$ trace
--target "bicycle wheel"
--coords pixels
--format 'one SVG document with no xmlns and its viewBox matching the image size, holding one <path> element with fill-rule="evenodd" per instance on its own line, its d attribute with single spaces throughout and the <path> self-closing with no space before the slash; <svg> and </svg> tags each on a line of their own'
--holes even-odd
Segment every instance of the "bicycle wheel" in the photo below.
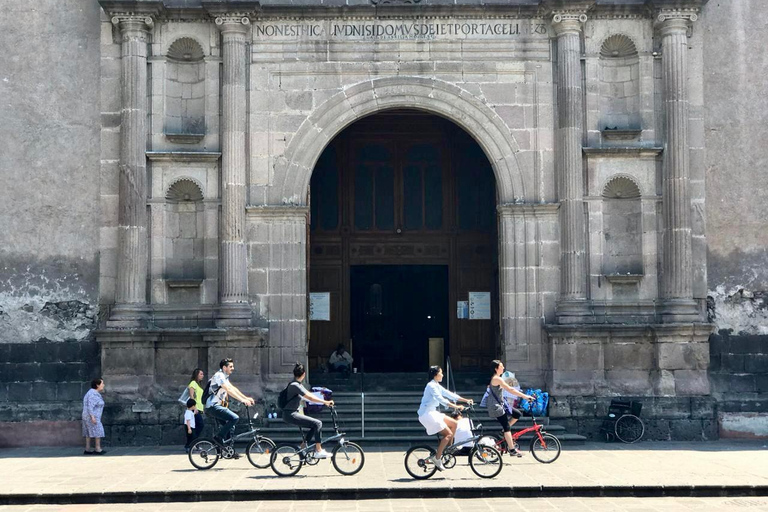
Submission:
<svg viewBox="0 0 768 512">
<path fill-rule="evenodd" d="M 220 449 L 211 439 L 202 438 L 195 441 L 191 446 L 188 455 L 191 464 L 196 468 L 200 470 L 206 470 L 214 467 L 221 457 L 221 453 Z"/>
<path fill-rule="evenodd" d="M 253 466 L 260 469 L 264 469 L 270 466 L 271 456 L 276 446 L 274 442 L 267 438 L 259 438 L 248 445 L 246 449 L 246 454 L 249 461 Z"/>
<path fill-rule="evenodd" d="M 641 439 L 644 433 L 644 424 L 638 417 L 630 414 L 625 414 L 618 419 L 615 424 L 615 432 L 616 438 L 625 443 L 630 444 L 635 442 Z"/>
<path fill-rule="evenodd" d="M 469 463 L 472 470 L 476 475 L 482 478 L 492 478 L 498 475 L 502 469 L 503 463 L 501 454 L 494 448 L 487 446 L 477 445 L 471 449 L 469 456 Z"/>
<path fill-rule="evenodd" d="M 409 475 L 416 479 L 427 479 L 434 475 L 437 469 L 433 462 L 429 459 L 435 455 L 435 450 L 425 446 L 416 446 L 409 449 L 406 453 L 404 461 L 405 468 Z"/>
<path fill-rule="evenodd" d="M 301 457 L 296 447 L 291 445 L 281 445 L 272 452 L 270 463 L 273 471 L 279 476 L 292 476 L 298 473 L 301 468 L 302 462 Z"/>
<path fill-rule="evenodd" d="M 356 474 L 363 468 L 365 461 L 365 456 L 361 447 L 355 443 L 347 442 L 346 443 L 337 445 L 333 450 L 331 459 L 334 468 L 340 473 L 347 476 Z"/>
<path fill-rule="evenodd" d="M 539 462 L 547 464 L 554 462 L 559 456 L 561 452 L 561 444 L 558 438 L 551 434 L 547 433 L 541 433 L 541 439 L 536 435 L 532 440 L 530 446 L 530 451 L 533 457 Z"/>
</svg>

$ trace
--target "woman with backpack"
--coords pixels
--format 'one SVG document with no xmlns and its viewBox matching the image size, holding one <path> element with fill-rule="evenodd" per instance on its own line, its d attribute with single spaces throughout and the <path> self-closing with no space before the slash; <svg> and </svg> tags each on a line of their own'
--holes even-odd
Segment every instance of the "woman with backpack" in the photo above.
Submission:
<svg viewBox="0 0 768 512">
<path fill-rule="evenodd" d="M 308 429 L 308 431 L 302 442 L 309 443 L 312 439 L 315 444 L 314 458 L 328 458 L 332 455 L 323 449 L 320 442 L 322 438 L 321 434 L 322 424 L 320 420 L 304 415 L 300 409 L 302 399 L 328 406 L 334 406 L 333 400 L 324 400 L 317 397 L 307 390 L 302 383 L 306 376 L 305 366 L 297 362 L 293 370 L 294 380 L 278 395 L 278 404 L 283 411 L 283 421 L 288 424 Z"/>
<path fill-rule="evenodd" d="M 522 415 L 521 411 L 511 406 L 503 395 L 503 390 L 528 400 L 534 400 L 532 397 L 508 385 L 501 376 L 504 371 L 504 366 L 502 362 L 498 360 L 493 360 L 491 364 L 492 376 L 488 389 L 489 395 L 487 402 L 488 413 L 491 418 L 495 418 L 501 425 L 506 443 L 510 454 L 518 457 L 522 457 L 522 453 L 517 450 L 511 434 L 511 426 L 515 424 Z"/>
</svg>

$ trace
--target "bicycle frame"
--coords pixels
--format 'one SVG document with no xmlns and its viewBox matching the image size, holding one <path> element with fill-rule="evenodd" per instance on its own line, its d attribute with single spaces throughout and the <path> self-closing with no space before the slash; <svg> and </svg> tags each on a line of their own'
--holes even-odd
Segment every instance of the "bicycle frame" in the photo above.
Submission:
<svg viewBox="0 0 768 512">
<path fill-rule="evenodd" d="M 338 416 L 335 407 L 329 407 L 333 423 L 335 434 L 326 438 L 320 440 L 320 444 L 322 445 L 326 443 L 338 440 L 340 445 L 344 445 L 345 441 L 344 436 L 347 434 L 344 432 L 340 432 L 338 424 Z M 296 452 L 301 455 L 305 455 L 314 449 L 311 443 L 305 443 L 308 445 L 303 448 L 301 448 Z M 300 426 L 300 430 L 302 433 L 302 443 L 306 442 L 303 435 L 303 430 Z"/>
</svg>

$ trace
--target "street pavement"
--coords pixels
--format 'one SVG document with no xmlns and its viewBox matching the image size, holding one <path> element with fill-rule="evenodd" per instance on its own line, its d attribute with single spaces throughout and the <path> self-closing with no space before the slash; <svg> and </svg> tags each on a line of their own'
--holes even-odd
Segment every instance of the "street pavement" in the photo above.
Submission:
<svg viewBox="0 0 768 512">
<path fill-rule="evenodd" d="M 336 499 L 333 510 L 370 510 L 410 509 L 415 510 L 495 510 L 509 507 L 498 504 L 493 498 L 509 497 L 524 510 L 623 510 L 613 504 L 626 498 L 626 510 L 690 510 L 699 498 L 708 497 L 713 507 L 733 508 L 734 499 L 752 503 L 759 509 L 768 507 L 768 442 L 644 442 L 633 445 L 590 443 L 576 447 L 565 446 L 561 457 L 552 464 L 540 464 L 528 454 L 522 459 L 507 458 L 503 471 L 495 479 L 481 479 L 473 474 L 463 457 L 456 466 L 427 480 L 415 481 L 405 472 L 402 452 L 367 449 L 364 469 L 352 477 L 339 475 L 328 460 L 311 467 L 304 466 L 296 477 L 278 477 L 269 469 L 254 469 L 244 457 L 237 461 L 223 460 L 210 471 L 193 470 L 181 447 L 116 447 L 103 456 L 85 456 L 77 448 L 29 448 L 0 450 L 4 483 L 0 488 L 0 505 L 86 503 L 77 510 L 143 510 L 239 510 L 240 502 L 218 505 L 213 501 L 251 500 L 259 502 L 259 510 L 319 510 L 320 500 L 302 507 L 299 500 Z M 459 498 L 442 508 L 427 498 Z M 123 505 L 87 505 L 101 502 L 127 503 Z M 665 496 L 678 497 L 682 502 L 664 501 Z M 27 508 L 22 510 L 58 510 L 62 508 Z M 180 501 L 208 501 L 204 503 L 167 503 Z"/>
</svg>

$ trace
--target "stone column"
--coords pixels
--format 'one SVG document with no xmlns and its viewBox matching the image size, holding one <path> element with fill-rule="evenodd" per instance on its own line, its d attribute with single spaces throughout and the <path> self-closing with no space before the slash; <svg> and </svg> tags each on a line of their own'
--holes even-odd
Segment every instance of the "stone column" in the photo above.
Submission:
<svg viewBox="0 0 768 512">
<path fill-rule="evenodd" d="M 692 289 L 691 206 L 689 189 L 690 171 L 688 133 L 689 109 L 687 86 L 687 35 L 690 23 L 696 20 L 696 14 L 674 11 L 660 13 L 657 19 L 662 43 L 662 73 L 665 116 L 665 134 L 662 183 L 664 228 L 663 243 L 662 295 L 663 299 L 662 315 L 665 322 L 689 321 L 698 319 Z"/>
<path fill-rule="evenodd" d="M 247 254 L 245 241 L 246 167 L 245 137 L 246 131 L 246 37 L 249 31 L 250 18 L 240 15 L 224 15 L 216 18 L 215 22 L 222 33 L 223 74 L 222 79 L 222 168 L 221 172 L 222 186 L 222 211 L 220 241 L 221 245 L 220 261 L 221 265 L 220 294 L 221 301 L 218 324 L 224 326 L 249 326 L 251 317 L 247 287 Z"/>
<path fill-rule="evenodd" d="M 514 368 L 520 380 L 530 382 L 534 386 L 543 386 L 547 380 L 546 370 L 549 366 L 543 328 L 545 319 L 553 320 L 558 288 L 558 274 L 559 250 L 557 236 L 557 204 L 504 204 L 497 207 L 499 218 L 500 300 L 503 353 L 507 365 Z"/>
<path fill-rule="evenodd" d="M 262 359 L 261 373 L 265 383 L 270 389 L 280 389 L 286 377 L 290 375 L 295 361 L 306 361 L 308 350 L 308 330 L 307 224 L 309 209 L 303 206 L 261 206 L 247 208 L 248 241 L 250 256 L 249 289 L 258 317 L 266 322 L 269 334 L 267 350 Z"/>
<path fill-rule="evenodd" d="M 588 314 L 586 285 L 587 281 L 583 170 L 582 157 L 583 125 L 583 103 L 581 57 L 581 27 L 588 17 L 583 13 L 566 12 L 555 14 L 553 26 L 557 36 L 557 110 L 558 123 L 556 130 L 556 169 L 560 207 L 561 253 L 561 272 L 560 301 L 558 305 L 558 321 L 562 323 L 582 323 Z"/>
<path fill-rule="evenodd" d="M 114 15 L 110 21 L 120 29 L 122 37 L 122 100 L 120 142 L 117 281 L 116 286 L 116 301 L 108 325 L 112 327 L 139 327 L 144 324 L 147 316 L 148 219 L 147 210 L 146 130 L 147 108 L 147 50 L 149 31 L 153 24 L 152 18 L 144 15 Z"/>
</svg>

